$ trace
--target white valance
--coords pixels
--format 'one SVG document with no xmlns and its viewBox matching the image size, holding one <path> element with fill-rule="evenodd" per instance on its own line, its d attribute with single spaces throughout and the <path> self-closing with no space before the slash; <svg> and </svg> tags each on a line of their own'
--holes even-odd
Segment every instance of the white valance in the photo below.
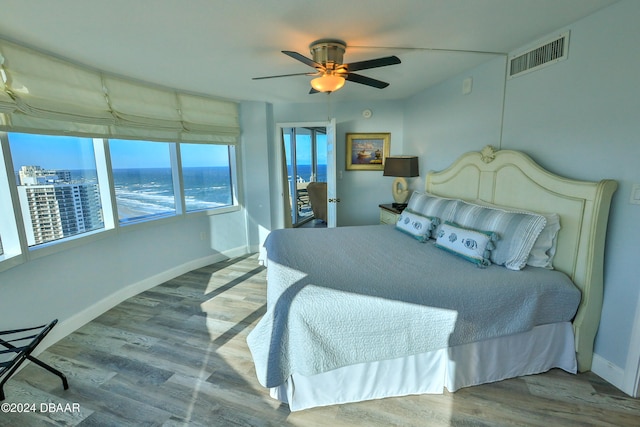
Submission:
<svg viewBox="0 0 640 427">
<path fill-rule="evenodd" d="M 194 95 L 110 75 L 74 64 L 0 39 L 0 129 L 18 132 L 31 132 L 128 139 L 236 144 L 240 133 L 237 103 L 210 97 Z"/>
</svg>

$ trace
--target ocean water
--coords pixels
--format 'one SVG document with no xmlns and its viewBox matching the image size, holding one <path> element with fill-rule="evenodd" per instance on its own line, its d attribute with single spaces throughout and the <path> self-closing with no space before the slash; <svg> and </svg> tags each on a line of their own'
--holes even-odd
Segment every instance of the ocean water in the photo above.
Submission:
<svg viewBox="0 0 640 427">
<path fill-rule="evenodd" d="M 147 168 L 143 169 L 113 169 L 113 176 L 118 214 L 120 221 L 129 221 L 142 217 L 158 215 L 173 214 L 176 208 L 172 177 L 170 168 Z M 199 167 L 183 168 L 183 175 L 186 210 L 191 211 L 211 209 L 232 204 L 231 180 L 229 169 L 225 167 Z M 73 170 L 72 175 L 72 181 L 80 183 L 97 183 L 96 171 L 87 170 Z"/>
<path fill-rule="evenodd" d="M 161 215 L 175 212 L 176 207 L 171 169 L 167 168 L 147 168 L 143 169 L 113 169 L 113 175 L 118 211 L 120 220 L 131 220 L 144 216 Z M 192 168 L 183 168 L 183 174 L 186 210 L 191 211 L 207 209 L 230 205 L 232 201 L 231 180 L 228 167 L 196 167 Z"/>
<path fill-rule="evenodd" d="M 232 182 L 230 172 L 228 166 L 222 167 L 205 167 L 183 168 L 183 175 L 186 205 L 188 211 L 212 208 L 231 205 L 233 201 L 231 188 Z"/>
</svg>

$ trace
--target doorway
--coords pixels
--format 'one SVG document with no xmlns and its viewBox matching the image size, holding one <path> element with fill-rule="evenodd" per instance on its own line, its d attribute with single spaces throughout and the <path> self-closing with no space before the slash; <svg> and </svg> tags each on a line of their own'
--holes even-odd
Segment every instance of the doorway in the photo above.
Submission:
<svg viewBox="0 0 640 427">
<path fill-rule="evenodd" d="M 326 218 L 320 226 L 327 227 L 335 227 L 337 222 L 337 211 L 336 204 L 339 200 L 336 196 L 335 139 L 335 119 L 325 122 L 277 123 L 277 132 L 280 148 L 276 152 L 277 163 L 282 170 L 280 185 L 282 200 L 279 221 L 282 227 L 301 226 L 306 225 L 315 225 L 319 222 L 314 220 L 313 211 L 309 198 L 308 185 L 312 182 L 326 182 Z"/>
<path fill-rule="evenodd" d="M 282 129 L 282 134 L 287 170 L 287 182 L 290 196 L 291 218 L 293 227 L 301 226 L 312 221 L 318 225 L 327 224 L 322 219 L 314 218 L 314 213 L 309 196 L 308 187 L 311 182 L 327 183 L 327 139 L 325 127 L 287 127 Z"/>
</svg>

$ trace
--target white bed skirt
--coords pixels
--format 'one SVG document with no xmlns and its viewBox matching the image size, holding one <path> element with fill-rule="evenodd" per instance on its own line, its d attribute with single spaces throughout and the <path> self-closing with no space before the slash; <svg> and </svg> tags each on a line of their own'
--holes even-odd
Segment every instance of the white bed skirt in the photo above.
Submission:
<svg viewBox="0 0 640 427">
<path fill-rule="evenodd" d="M 539 326 L 528 332 L 434 351 L 396 359 L 352 365 L 312 376 L 293 375 L 281 386 L 270 389 L 271 396 L 289 405 L 291 412 L 315 407 L 376 399 L 387 397 L 420 394 L 442 394 L 445 388 L 452 392 L 461 388 L 521 376 L 545 372 L 553 368 L 560 368 L 571 373 L 576 373 L 577 367 L 572 324 L 568 322 Z"/>
</svg>

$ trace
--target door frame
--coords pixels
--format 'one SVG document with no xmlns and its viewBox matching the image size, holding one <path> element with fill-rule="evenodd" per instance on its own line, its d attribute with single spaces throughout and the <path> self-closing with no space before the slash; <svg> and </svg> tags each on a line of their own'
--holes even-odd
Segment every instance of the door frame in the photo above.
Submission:
<svg viewBox="0 0 640 427">
<path fill-rule="evenodd" d="M 325 127 L 327 131 L 327 195 L 328 199 L 336 199 L 336 153 L 335 118 L 327 121 L 289 122 L 276 123 L 274 140 L 276 145 L 274 170 L 281 171 L 284 160 L 282 149 L 282 132 L 284 128 L 311 127 Z M 284 186 L 289 183 L 284 183 L 282 172 L 275 173 L 276 179 L 277 191 L 280 196 L 280 202 L 277 207 L 276 212 L 276 224 L 277 228 L 285 228 L 285 214 L 283 206 Z M 337 210 L 336 203 L 328 203 L 327 208 L 328 218 L 327 222 L 329 227 L 335 227 L 337 222 Z"/>
</svg>

